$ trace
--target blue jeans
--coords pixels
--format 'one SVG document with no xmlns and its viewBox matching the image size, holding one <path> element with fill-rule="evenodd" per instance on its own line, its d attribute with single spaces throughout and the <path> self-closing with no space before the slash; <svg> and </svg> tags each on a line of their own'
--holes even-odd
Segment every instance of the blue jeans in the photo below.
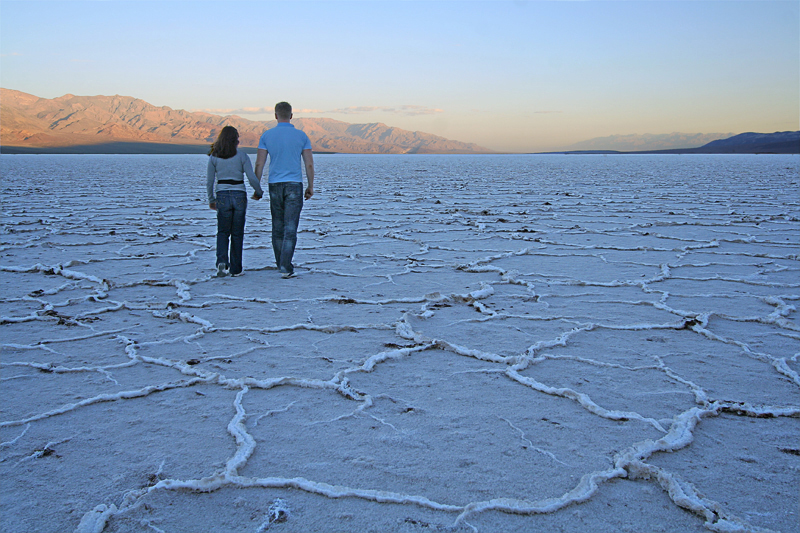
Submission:
<svg viewBox="0 0 800 533">
<path fill-rule="evenodd" d="M 247 202 L 246 192 L 240 191 L 219 191 L 216 196 L 217 214 L 217 254 L 216 265 L 221 263 L 228 266 L 230 274 L 237 274 L 242 272 L 242 254 Z M 230 240 L 230 262 L 228 253 L 229 247 Z"/>
<path fill-rule="evenodd" d="M 292 273 L 294 269 L 292 262 L 297 240 L 297 231 L 301 212 L 303 205 L 303 184 L 296 182 L 269 183 L 270 204 L 272 223 L 272 243 L 277 267 L 283 273 Z"/>
</svg>

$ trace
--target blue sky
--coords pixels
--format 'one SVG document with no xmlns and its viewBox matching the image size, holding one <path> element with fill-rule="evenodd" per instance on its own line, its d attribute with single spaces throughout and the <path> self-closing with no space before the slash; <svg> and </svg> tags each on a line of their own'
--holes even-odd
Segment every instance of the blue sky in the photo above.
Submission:
<svg viewBox="0 0 800 533">
<path fill-rule="evenodd" d="M 256 121 L 272 118 L 260 111 L 283 99 L 292 102 L 297 117 L 325 117 L 354 123 L 377 122 L 474 143 L 497 150 L 534 151 L 559 148 L 594 137 L 625 134 L 767 132 L 800 129 L 800 3 L 796 1 L 615 1 L 611 2 L 527 1 L 327 1 L 257 2 L 233 1 L 0 1 L 0 85 L 47 98 L 71 95 L 131 95 L 158 106 L 236 114 Z"/>
</svg>

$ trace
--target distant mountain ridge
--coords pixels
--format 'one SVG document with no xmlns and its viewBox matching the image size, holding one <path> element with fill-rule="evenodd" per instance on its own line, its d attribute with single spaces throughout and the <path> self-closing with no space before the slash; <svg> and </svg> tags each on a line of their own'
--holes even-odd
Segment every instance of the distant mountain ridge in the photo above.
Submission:
<svg viewBox="0 0 800 533">
<path fill-rule="evenodd" d="M 256 147 L 263 131 L 275 125 L 276 121 L 251 121 L 234 115 L 224 116 L 154 106 L 142 100 L 127 96 L 77 96 L 69 94 L 53 99 L 46 99 L 11 89 L 0 89 L 0 142 L 3 152 L 44 150 L 48 151 L 91 152 L 107 146 L 111 152 L 136 150 L 157 153 L 187 150 L 201 153 L 214 140 L 222 127 L 230 124 L 239 130 L 241 147 Z M 456 141 L 430 134 L 399 129 L 381 123 L 354 124 L 323 118 L 296 118 L 291 123 L 308 134 L 315 151 L 358 153 L 489 153 L 493 151 L 474 144 Z"/>
<path fill-rule="evenodd" d="M 777 132 L 769 134 L 748 132 L 737 135 L 726 139 L 722 139 L 711 142 L 700 148 L 705 150 L 714 149 L 736 148 L 745 149 L 753 149 L 763 151 L 773 151 L 787 149 L 794 149 L 794 151 L 780 153 L 798 153 L 800 150 L 800 131 L 787 131 L 785 132 Z"/>
<path fill-rule="evenodd" d="M 646 152 L 644 153 L 684 154 L 800 154 L 800 131 L 784 131 L 786 132 L 762 133 L 747 132 L 729 138 L 716 140 L 700 147 L 688 149 L 666 150 Z"/>
<path fill-rule="evenodd" d="M 800 154 L 800 131 L 785 131 L 787 132 L 763 133 L 748 132 L 722 139 L 718 139 L 697 147 L 654 150 L 616 150 L 604 149 L 559 151 L 550 153 L 580 154 L 593 153 L 616 154 L 724 154 L 744 153 Z"/>
<path fill-rule="evenodd" d="M 672 149 L 682 149 L 699 147 L 716 140 L 732 137 L 736 133 L 684 133 L 675 132 L 667 134 L 639 134 L 615 135 L 595 138 L 579 142 L 564 148 L 565 151 L 625 151 L 623 152 Z"/>
</svg>

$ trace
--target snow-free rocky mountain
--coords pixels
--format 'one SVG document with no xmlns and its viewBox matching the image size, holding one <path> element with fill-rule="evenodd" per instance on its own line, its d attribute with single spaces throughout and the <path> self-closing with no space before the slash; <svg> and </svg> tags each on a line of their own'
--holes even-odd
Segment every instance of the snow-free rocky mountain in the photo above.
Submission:
<svg viewBox="0 0 800 533">
<path fill-rule="evenodd" d="M 224 116 L 154 106 L 142 100 L 127 96 L 77 96 L 69 94 L 51 100 L 9 89 L 0 89 L 0 142 L 7 153 L 12 147 L 49 149 L 68 148 L 72 151 L 104 151 L 103 147 L 121 151 L 168 152 L 194 145 L 195 151 L 201 151 L 213 142 L 222 126 L 231 125 L 239 130 L 241 146 L 255 148 L 263 131 L 275 125 L 275 121 L 252 121 L 236 116 Z M 493 151 L 474 144 L 461 142 L 421 132 L 414 132 L 391 127 L 381 123 L 355 124 L 324 118 L 296 118 L 291 122 L 309 135 L 315 151 L 376 154 L 417 153 L 489 153 Z"/>
</svg>

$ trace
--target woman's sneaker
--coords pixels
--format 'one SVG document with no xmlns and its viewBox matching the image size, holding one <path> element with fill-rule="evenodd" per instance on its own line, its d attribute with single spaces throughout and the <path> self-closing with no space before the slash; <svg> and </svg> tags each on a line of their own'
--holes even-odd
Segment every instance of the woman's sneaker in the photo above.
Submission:
<svg viewBox="0 0 800 533">
<path fill-rule="evenodd" d="M 227 275 L 228 275 L 228 266 L 222 263 L 217 264 L 217 272 L 216 276 L 219 277 L 223 277 Z"/>
</svg>

